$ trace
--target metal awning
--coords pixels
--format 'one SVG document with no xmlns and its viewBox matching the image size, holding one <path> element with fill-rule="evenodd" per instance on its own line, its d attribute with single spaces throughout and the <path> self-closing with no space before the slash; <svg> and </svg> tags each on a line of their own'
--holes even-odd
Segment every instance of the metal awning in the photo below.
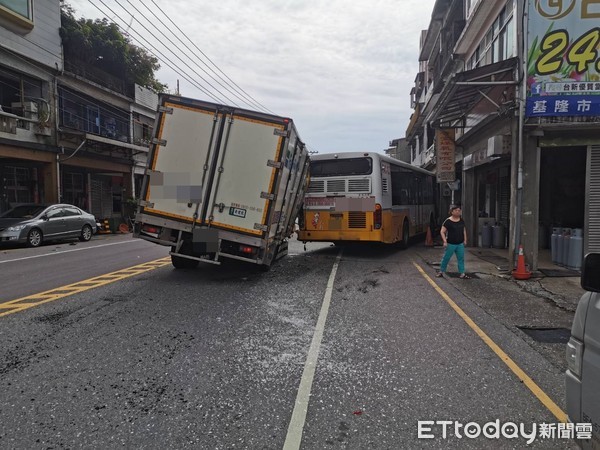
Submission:
<svg viewBox="0 0 600 450">
<path fill-rule="evenodd" d="M 85 139 L 88 140 L 123 148 L 132 150 L 138 153 L 148 153 L 149 149 L 148 146 L 141 146 L 129 143 L 92 134 L 86 132 Z"/>
<path fill-rule="evenodd" d="M 499 85 L 514 85 L 518 83 L 514 78 L 514 71 L 518 63 L 517 57 L 454 74 L 444 87 L 439 100 L 429 120 L 437 128 L 451 127 L 452 123 L 462 119 L 483 97 L 493 102 L 487 95 L 490 90 Z"/>
</svg>

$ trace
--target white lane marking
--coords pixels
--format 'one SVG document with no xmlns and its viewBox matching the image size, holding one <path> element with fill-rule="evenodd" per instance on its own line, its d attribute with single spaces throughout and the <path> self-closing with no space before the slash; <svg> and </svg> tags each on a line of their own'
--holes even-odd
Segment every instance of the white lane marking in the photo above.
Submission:
<svg viewBox="0 0 600 450">
<path fill-rule="evenodd" d="M 43 257 L 79 251 L 94 249 L 107 246 L 118 245 L 135 242 L 142 242 L 142 240 L 133 239 L 126 241 L 106 244 L 76 249 L 62 251 L 39 255 L 37 255 L 20 258 L 10 260 L 0 261 L 0 264 L 4 263 L 13 262 Z"/>
<path fill-rule="evenodd" d="M 335 277 L 342 254 L 343 249 L 340 249 L 332 268 L 315 330 L 305 364 L 298 391 L 293 412 L 288 428 L 286 439 L 283 448 L 285 450 L 296 450 L 300 448 L 304 426 L 306 418 L 312 385 L 325 326 L 332 295 Z"/>
</svg>

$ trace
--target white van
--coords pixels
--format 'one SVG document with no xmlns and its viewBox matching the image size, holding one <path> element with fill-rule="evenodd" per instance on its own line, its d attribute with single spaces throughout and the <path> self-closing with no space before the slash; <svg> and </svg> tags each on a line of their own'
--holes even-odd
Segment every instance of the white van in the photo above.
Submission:
<svg viewBox="0 0 600 450">
<path fill-rule="evenodd" d="M 587 291 L 580 299 L 574 318 L 571 334 L 566 353 L 568 368 L 566 372 L 566 402 L 569 421 L 573 423 L 592 423 L 592 438 L 588 440 L 581 440 L 577 443 L 586 449 L 600 449 L 600 253 L 591 253 L 585 256 L 581 278 L 581 286 Z"/>
</svg>

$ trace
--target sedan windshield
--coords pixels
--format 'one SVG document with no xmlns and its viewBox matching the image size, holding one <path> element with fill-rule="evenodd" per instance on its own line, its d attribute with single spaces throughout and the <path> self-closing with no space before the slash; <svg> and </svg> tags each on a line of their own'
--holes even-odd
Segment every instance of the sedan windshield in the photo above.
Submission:
<svg viewBox="0 0 600 450">
<path fill-rule="evenodd" d="M 41 213 L 46 207 L 39 205 L 20 205 L 8 211 L 1 216 L 0 217 L 5 218 L 12 218 L 29 219 L 34 217 Z"/>
</svg>

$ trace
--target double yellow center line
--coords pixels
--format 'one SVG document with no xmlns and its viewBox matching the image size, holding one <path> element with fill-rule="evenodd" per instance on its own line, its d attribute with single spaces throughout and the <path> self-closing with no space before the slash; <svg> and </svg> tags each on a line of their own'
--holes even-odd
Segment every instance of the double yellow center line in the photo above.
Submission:
<svg viewBox="0 0 600 450">
<path fill-rule="evenodd" d="M 54 289 L 20 298 L 6 302 L 0 304 L 0 317 L 15 313 L 21 311 L 46 303 L 89 290 L 134 276 L 171 264 L 170 257 L 163 258 L 120 270 L 60 287 Z"/>
</svg>

